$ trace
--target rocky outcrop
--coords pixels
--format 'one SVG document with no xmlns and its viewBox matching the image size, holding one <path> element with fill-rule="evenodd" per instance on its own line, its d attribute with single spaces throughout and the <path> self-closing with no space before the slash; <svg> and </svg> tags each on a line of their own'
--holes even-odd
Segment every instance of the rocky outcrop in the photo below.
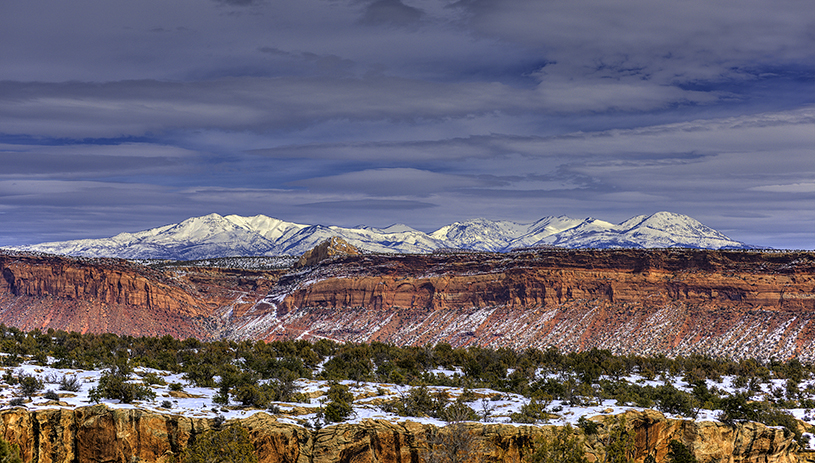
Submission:
<svg viewBox="0 0 815 463">
<path fill-rule="evenodd" d="M 12 255 L 0 255 L 0 271 L 3 277 L 0 281 L 0 291 L 16 296 L 35 297 L 48 297 L 81 300 L 94 300 L 100 303 L 126 305 L 141 308 L 149 308 L 154 307 L 164 309 L 178 308 L 179 304 L 192 302 L 190 296 L 174 288 L 155 273 L 151 274 L 146 268 L 127 264 L 123 261 L 111 260 L 96 260 L 91 263 L 78 259 L 44 256 Z"/>
<path fill-rule="evenodd" d="M 104 462 L 168 462 L 186 446 L 216 424 L 214 420 L 160 414 L 134 409 L 110 409 L 100 405 L 73 410 L 61 409 L 29 411 L 20 408 L 0 411 L 0 434 L 7 440 L 20 446 L 24 460 L 35 463 Z M 815 461 L 812 453 L 799 448 L 788 431 L 755 423 L 738 424 L 734 427 L 718 423 L 668 419 L 653 410 L 613 417 L 609 416 L 591 418 L 600 424 L 597 433 L 583 437 L 589 461 L 603 461 L 611 432 L 621 424 L 631 437 L 633 461 L 641 463 L 649 454 L 664 462 L 670 440 L 677 440 L 689 447 L 700 463 L 718 462 L 747 463 L 790 463 Z M 264 412 L 235 422 L 248 430 L 260 463 L 423 463 L 426 459 L 429 446 L 444 446 L 444 440 L 428 439 L 433 433 L 433 427 L 412 422 L 396 423 L 368 420 L 355 424 L 340 424 L 315 431 L 278 421 Z M 529 454 L 537 438 L 554 434 L 553 427 L 468 423 L 461 426 L 441 428 L 440 433 L 464 433 L 472 437 L 480 461 L 519 463 Z"/>
<path fill-rule="evenodd" d="M 306 251 L 298 260 L 297 267 L 306 267 L 315 265 L 322 261 L 333 257 L 342 256 L 356 256 L 360 254 L 358 249 L 341 238 L 337 237 L 331 237 L 310 250 Z"/>
<path fill-rule="evenodd" d="M 272 339 L 303 336 L 325 337 L 341 341 L 367 342 L 376 341 L 416 345 L 446 341 L 455 346 L 478 345 L 516 348 L 556 346 L 566 351 L 604 347 L 616 353 L 685 355 L 695 353 L 734 357 L 815 359 L 815 252 L 781 253 L 680 250 L 557 250 L 519 253 L 388 256 L 364 256 L 334 260 L 309 272 L 281 278 L 272 317 L 268 311 L 235 321 L 236 325 L 252 324 L 254 337 Z"/>
<path fill-rule="evenodd" d="M 633 438 L 633 456 L 636 461 L 643 461 L 649 455 L 653 455 L 657 462 L 666 461 L 670 442 L 675 439 L 687 446 L 700 463 L 717 462 L 761 462 L 788 463 L 808 461 L 815 456 L 812 452 L 802 450 L 795 442 L 792 433 L 782 428 L 765 426 L 759 423 L 741 423 L 731 426 L 716 422 L 666 419 L 664 415 L 652 410 L 647 410 L 642 412 L 630 412 L 617 416 L 604 416 L 593 419 L 603 425 L 595 435 L 587 436 L 586 441 L 589 457 L 595 461 L 603 461 L 610 434 L 619 426 L 624 426 Z"/>
</svg>

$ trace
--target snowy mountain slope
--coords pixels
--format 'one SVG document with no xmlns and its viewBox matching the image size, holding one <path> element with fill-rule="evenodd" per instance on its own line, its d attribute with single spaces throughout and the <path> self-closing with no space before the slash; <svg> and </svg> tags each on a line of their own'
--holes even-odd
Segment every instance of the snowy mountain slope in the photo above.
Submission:
<svg viewBox="0 0 815 463">
<path fill-rule="evenodd" d="M 638 216 L 616 225 L 595 219 L 587 219 L 577 226 L 549 236 L 537 243 L 572 248 L 598 248 L 619 247 L 642 248 L 681 247 L 713 249 L 750 247 L 743 243 L 732 240 L 723 234 L 702 224 L 694 219 L 684 215 L 667 212 L 658 212 L 650 216 Z"/>
<path fill-rule="evenodd" d="M 549 245 L 571 248 L 585 248 L 632 247 L 636 248 L 681 247 L 714 249 L 727 248 L 750 248 L 743 243 L 735 241 L 687 216 L 668 212 L 658 212 L 649 216 L 641 214 L 617 225 L 593 218 L 576 219 L 565 216 L 546 217 L 532 223 L 478 219 L 453 223 L 428 234 L 402 224 L 396 224 L 383 229 L 364 226 L 346 228 L 334 226 L 297 224 L 261 215 L 246 217 L 231 215 L 225 217 L 215 214 L 191 218 L 179 223 L 134 233 L 123 233 L 110 238 L 77 240 L 24 246 L 15 249 L 89 257 L 117 257 L 135 259 L 164 259 L 187 260 L 231 256 L 298 255 L 333 236 L 340 237 L 358 248 L 373 252 L 424 253 L 443 248 L 455 248 L 479 251 L 503 252 L 522 247 Z"/>
<path fill-rule="evenodd" d="M 308 225 L 299 224 L 288 222 L 262 215 L 258 215 L 251 217 L 244 217 L 236 215 L 229 215 L 223 218 L 236 225 L 247 229 L 257 233 L 269 240 L 276 241 L 287 238 L 301 230 L 308 227 Z"/>
<path fill-rule="evenodd" d="M 282 241 L 278 247 L 278 254 L 298 255 L 312 248 L 323 241 L 333 236 L 339 237 L 358 248 L 373 252 L 410 253 L 426 253 L 445 246 L 444 243 L 438 241 L 419 231 L 398 227 L 391 231 L 392 226 L 385 229 L 365 228 L 356 228 L 328 227 L 320 225 L 315 225 L 304 229 Z"/>
<path fill-rule="evenodd" d="M 431 233 L 431 237 L 445 243 L 447 247 L 499 252 L 508 248 L 513 241 L 528 233 L 529 225 L 508 221 L 493 221 L 480 218 L 463 222 L 456 222 Z"/>
<path fill-rule="evenodd" d="M 237 255 L 259 255 L 274 243 L 247 227 L 235 223 L 217 214 L 210 214 L 202 217 L 191 218 L 179 223 L 135 233 L 123 233 L 110 238 L 48 243 L 25 247 L 21 249 L 60 254 L 94 257 L 117 257 L 134 259 L 151 258 L 161 258 L 185 260 L 205 258 L 219 255 L 226 247 Z"/>
</svg>

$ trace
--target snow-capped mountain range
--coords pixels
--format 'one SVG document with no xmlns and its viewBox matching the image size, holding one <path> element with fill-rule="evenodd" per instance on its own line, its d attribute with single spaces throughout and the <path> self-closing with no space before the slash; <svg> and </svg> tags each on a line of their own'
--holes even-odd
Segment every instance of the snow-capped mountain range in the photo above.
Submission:
<svg viewBox="0 0 815 463">
<path fill-rule="evenodd" d="M 481 219 L 453 223 L 428 234 L 401 224 L 381 229 L 370 227 L 346 228 L 335 226 L 297 224 L 261 215 L 250 217 L 212 214 L 191 218 L 179 223 L 133 233 L 123 233 L 110 238 L 77 240 L 22 246 L 14 249 L 72 256 L 186 260 L 233 256 L 256 256 L 299 255 L 332 236 L 340 237 L 360 249 L 375 252 L 402 253 L 425 253 L 444 248 L 451 248 L 478 251 L 503 252 L 522 247 L 549 245 L 570 248 L 604 248 L 615 247 L 646 248 L 681 247 L 714 249 L 752 248 L 744 243 L 736 241 L 688 216 L 667 212 L 658 212 L 652 215 L 641 215 L 617 224 L 592 218 L 576 219 L 565 216 L 545 217 L 533 223 L 522 223 Z"/>
</svg>

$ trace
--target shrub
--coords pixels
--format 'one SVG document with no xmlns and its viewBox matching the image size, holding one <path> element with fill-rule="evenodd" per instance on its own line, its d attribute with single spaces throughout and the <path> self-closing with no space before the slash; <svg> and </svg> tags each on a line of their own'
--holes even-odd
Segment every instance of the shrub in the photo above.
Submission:
<svg viewBox="0 0 815 463">
<path fill-rule="evenodd" d="M 44 386 L 42 381 L 35 376 L 27 374 L 21 374 L 18 378 L 21 394 L 29 398 L 30 398 L 37 392 L 43 389 Z"/>
<path fill-rule="evenodd" d="M 343 421 L 353 413 L 352 405 L 354 397 L 347 386 L 337 383 L 332 383 L 327 393 L 328 401 L 323 409 L 323 413 L 326 421 L 333 422 L 339 422 Z"/>
<path fill-rule="evenodd" d="M 790 414 L 784 411 L 773 408 L 770 408 L 762 413 L 760 417 L 761 422 L 769 426 L 782 426 L 794 434 L 796 442 L 804 448 L 808 447 L 809 441 L 808 437 L 805 437 L 799 428 L 797 420 Z"/>
<path fill-rule="evenodd" d="M 203 363 L 201 364 L 192 364 L 186 365 L 185 378 L 197 387 L 213 387 L 216 385 L 214 379 L 217 374 L 215 366 L 207 363 Z"/>
<path fill-rule="evenodd" d="M 9 401 L 9 405 L 13 407 L 22 406 L 24 406 L 25 400 L 24 402 L 24 398 L 20 397 L 15 397 Z"/>
<path fill-rule="evenodd" d="M 9 443 L 4 439 L 0 437 L 0 463 L 24 463 L 20 455 L 20 450 L 18 445 Z"/>
<path fill-rule="evenodd" d="M 229 398 L 228 394 L 226 395 L 223 394 L 219 392 L 212 396 L 212 402 L 215 404 L 226 406 L 229 404 Z"/>
<path fill-rule="evenodd" d="M 428 447 L 424 452 L 424 461 L 435 463 L 472 463 L 481 461 L 481 442 L 475 434 L 462 423 L 454 423 L 442 428 L 432 428 L 427 439 Z"/>
<path fill-rule="evenodd" d="M 59 383 L 59 389 L 63 391 L 76 392 L 81 391 L 81 384 L 78 378 L 74 376 L 63 376 Z"/>
<path fill-rule="evenodd" d="M 196 437 L 193 443 L 184 450 L 179 459 L 179 463 L 258 463 L 257 456 L 248 432 L 239 426 L 229 426 L 219 430 L 210 430 Z"/>
<path fill-rule="evenodd" d="M 259 408 L 267 408 L 272 400 L 274 392 L 271 387 L 264 385 L 243 384 L 237 387 L 233 392 L 235 400 L 239 401 L 242 405 L 247 407 L 252 406 Z"/>
<path fill-rule="evenodd" d="M 12 385 L 17 384 L 17 377 L 13 376 L 13 373 L 11 369 L 8 369 L 3 375 L 2 377 L 3 381 L 9 385 Z"/>
<path fill-rule="evenodd" d="M 588 436 L 591 435 L 597 434 L 598 430 L 600 426 L 599 423 L 589 420 L 584 417 L 580 417 L 578 420 L 578 427 L 583 430 L 584 434 Z"/>
<path fill-rule="evenodd" d="M 440 418 L 448 422 L 478 421 L 480 416 L 470 407 L 460 400 L 457 400 L 442 410 L 439 417 Z"/>
<path fill-rule="evenodd" d="M 670 413 L 688 417 L 694 417 L 696 413 L 694 397 L 690 394 L 679 390 L 671 384 L 657 387 L 655 392 L 657 407 L 662 413 Z"/>
<path fill-rule="evenodd" d="M 625 416 L 617 419 L 616 425 L 612 426 L 610 430 L 607 442 L 605 446 L 606 454 L 605 462 L 610 463 L 630 463 L 634 460 L 635 446 L 634 438 L 626 427 Z"/>
<path fill-rule="evenodd" d="M 667 455 L 668 461 L 670 463 L 697 463 L 695 456 L 691 452 L 682 442 L 676 440 L 672 440 L 669 444 L 669 451 Z"/>
<path fill-rule="evenodd" d="M 782 426 L 794 434 L 797 442 L 805 447 L 808 443 L 798 426 L 797 420 L 793 416 L 786 412 L 775 408 L 772 404 L 765 402 L 752 402 L 747 395 L 743 393 L 739 393 L 722 399 L 722 411 L 719 417 L 721 421 L 731 425 L 737 421 L 753 421 L 762 423 L 769 426 Z"/>
<path fill-rule="evenodd" d="M 578 433 L 569 425 L 556 430 L 553 436 L 536 440 L 534 450 L 528 459 L 528 463 L 588 463 L 583 445 Z"/>
<path fill-rule="evenodd" d="M 106 398 L 114 400 L 118 400 L 122 403 L 130 403 L 136 400 L 151 400 L 155 398 L 155 393 L 148 387 L 140 384 L 136 384 L 129 382 L 129 375 L 125 374 L 123 370 L 118 368 L 112 368 L 103 373 L 96 388 L 92 388 L 89 393 L 90 399 L 95 402 L 99 402 L 101 398 Z"/>
<path fill-rule="evenodd" d="M 410 389 L 406 394 L 402 394 L 400 398 L 383 404 L 382 408 L 386 411 L 395 413 L 401 416 L 409 416 L 422 417 L 426 416 L 439 417 L 442 413 L 448 402 L 448 395 L 443 391 L 439 391 L 432 395 L 426 386 L 419 387 Z"/>
<path fill-rule="evenodd" d="M 47 390 L 43 395 L 43 397 L 49 400 L 52 400 L 59 401 L 60 398 L 58 394 L 52 390 Z M 2 461 L 1 459 L 0 462 Z"/>
<path fill-rule="evenodd" d="M 371 349 L 369 345 L 363 344 L 356 345 L 351 343 L 340 346 L 341 351 L 329 360 L 323 366 L 322 377 L 329 380 L 337 380 L 348 379 L 356 381 L 361 381 L 372 379 L 372 374 Z"/>
<path fill-rule="evenodd" d="M 46 353 L 42 351 L 40 351 L 32 355 L 32 360 L 34 364 L 42 366 L 48 366 L 48 358 Z"/>
<path fill-rule="evenodd" d="M 152 385 L 167 385 L 166 381 L 162 377 L 155 373 L 151 372 L 142 375 L 142 381 L 147 384 Z"/>
<path fill-rule="evenodd" d="M 17 354 L 13 354 L 11 355 L 5 356 L 0 359 L 0 365 L 7 367 L 14 367 L 18 366 L 23 362 Z"/>
<path fill-rule="evenodd" d="M 298 377 L 292 372 L 289 371 L 282 374 L 276 381 L 272 383 L 275 387 L 276 391 L 276 400 L 289 402 L 298 401 L 297 399 L 296 386 L 295 381 Z"/>
<path fill-rule="evenodd" d="M 738 393 L 722 399 L 721 404 L 721 408 L 722 412 L 719 417 L 724 422 L 731 425 L 735 422 L 744 420 L 751 421 L 759 421 L 760 417 L 760 405 L 755 402 L 751 402 L 746 393 Z"/>
<path fill-rule="evenodd" d="M 548 415 L 546 412 L 546 402 L 542 403 L 533 398 L 529 403 L 522 406 L 520 412 L 511 414 L 510 417 L 513 422 L 520 423 L 534 424 L 542 421 L 545 422 L 548 420 Z"/>
<path fill-rule="evenodd" d="M 184 386 L 180 383 L 177 382 L 173 382 L 169 384 L 169 390 L 178 392 L 183 391 Z"/>
</svg>

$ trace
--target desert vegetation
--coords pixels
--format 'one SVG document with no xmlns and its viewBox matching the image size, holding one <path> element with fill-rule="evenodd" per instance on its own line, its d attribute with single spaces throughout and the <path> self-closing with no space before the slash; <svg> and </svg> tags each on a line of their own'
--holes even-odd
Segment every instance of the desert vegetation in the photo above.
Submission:
<svg viewBox="0 0 815 463">
<path fill-rule="evenodd" d="M 83 386 L 75 374 L 46 377 L 18 368 L 22 365 L 46 367 L 71 372 L 92 370 L 99 373 L 87 393 L 89 402 L 156 402 L 156 407 L 169 408 L 171 391 L 175 397 L 192 388 L 212 389 L 211 410 L 265 410 L 277 414 L 285 404 L 304 404 L 312 414 L 300 423 L 316 427 L 355 418 L 355 408 L 366 394 L 367 404 L 393 416 L 426 418 L 448 423 L 501 421 L 520 423 L 543 423 L 554 421 L 564 409 L 608 405 L 645 409 L 650 407 L 669 415 L 691 418 L 710 417 L 728 423 L 747 420 L 788 428 L 805 445 L 806 437 L 791 411 L 810 421 L 815 404 L 815 367 L 797 360 L 761 362 L 750 359 L 719 359 L 696 355 L 687 357 L 612 355 L 609 351 L 561 352 L 555 348 L 517 350 L 476 347 L 454 348 L 446 344 L 418 347 L 401 347 L 382 343 L 360 344 L 296 340 L 282 341 L 204 342 L 194 339 L 116 336 L 112 334 L 83 334 L 55 330 L 26 332 L 0 324 L 0 362 L 4 370 L 2 380 L 14 392 L 7 405 L 23 405 L 37 395 L 53 399 Z M 517 407 L 499 417 L 494 404 L 511 396 L 519 400 Z M 592 422 L 582 418 L 574 424 L 591 433 Z M 319 385 L 318 393 L 304 391 L 306 380 Z M 559 437 L 567 445 L 574 437 L 565 434 Z M 537 457 L 546 462 L 551 456 L 545 452 Z M 569 449 L 555 448 L 550 451 L 563 453 Z"/>
</svg>

